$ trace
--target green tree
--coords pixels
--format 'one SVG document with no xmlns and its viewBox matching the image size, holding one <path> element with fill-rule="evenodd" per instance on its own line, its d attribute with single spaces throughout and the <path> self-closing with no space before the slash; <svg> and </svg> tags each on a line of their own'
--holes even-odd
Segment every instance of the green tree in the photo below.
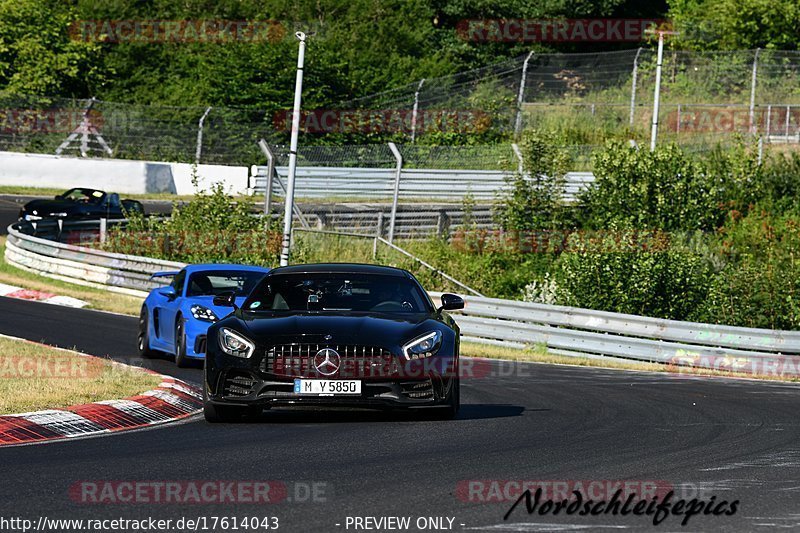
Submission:
<svg viewBox="0 0 800 533">
<path fill-rule="evenodd" d="M 689 46 L 700 50 L 711 49 L 743 49 L 766 48 L 789 50 L 796 50 L 798 46 L 798 28 L 800 28 L 800 4 L 795 0 L 669 0 L 669 14 L 680 34 L 676 42 L 681 46 Z"/>
<path fill-rule="evenodd" d="M 509 180 L 510 190 L 498 200 L 496 207 L 496 217 L 504 230 L 515 232 L 557 228 L 560 224 L 565 177 L 570 165 L 570 159 L 554 140 L 535 130 L 526 131 L 520 144 L 522 155 L 524 173 L 516 173 Z"/>
<path fill-rule="evenodd" d="M 107 78 L 98 44 L 81 42 L 71 39 L 69 32 L 70 24 L 76 20 L 77 15 L 74 9 L 57 0 L 0 0 L 0 97 L 14 97 L 35 95 L 81 97 L 93 94 Z"/>
</svg>

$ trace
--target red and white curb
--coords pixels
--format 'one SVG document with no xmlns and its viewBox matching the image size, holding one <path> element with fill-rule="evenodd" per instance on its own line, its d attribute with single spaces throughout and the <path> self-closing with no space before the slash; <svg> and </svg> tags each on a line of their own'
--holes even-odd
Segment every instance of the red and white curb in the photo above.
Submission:
<svg viewBox="0 0 800 533">
<path fill-rule="evenodd" d="M 0 296 L 21 299 L 31 300 L 77 308 L 83 308 L 89 304 L 82 300 L 73 297 L 57 295 L 52 293 L 18 287 L 0 283 Z"/>
<path fill-rule="evenodd" d="M 136 396 L 118 400 L 108 400 L 62 408 L 10 415 L 0 415 L 0 446 L 16 445 L 94 435 L 141 428 L 176 421 L 198 413 L 202 408 L 202 395 L 199 389 L 183 381 L 142 368 L 116 362 L 112 364 L 161 376 L 162 380 L 158 388 L 144 392 Z M 76 354 L 86 357 L 95 357 L 85 354 Z"/>
</svg>

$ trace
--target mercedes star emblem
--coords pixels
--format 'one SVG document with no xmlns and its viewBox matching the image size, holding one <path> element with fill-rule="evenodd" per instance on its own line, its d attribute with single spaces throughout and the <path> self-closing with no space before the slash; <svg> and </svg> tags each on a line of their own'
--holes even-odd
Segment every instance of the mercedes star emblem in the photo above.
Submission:
<svg viewBox="0 0 800 533">
<path fill-rule="evenodd" d="M 329 348 L 318 350 L 314 358 L 314 365 L 319 373 L 325 376 L 330 376 L 334 374 L 339 370 L 340 364 L 340 355 L 336 350 Z"/>
</svg>

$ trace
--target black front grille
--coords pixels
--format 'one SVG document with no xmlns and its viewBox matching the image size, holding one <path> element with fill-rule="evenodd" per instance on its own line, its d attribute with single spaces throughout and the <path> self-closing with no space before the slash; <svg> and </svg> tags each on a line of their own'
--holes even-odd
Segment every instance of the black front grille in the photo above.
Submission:
<svg viewBox="0 0 800 533">
<path fill-rule="evenodd" d="M 261 363 L 260 371 L 275 375 L 295 377 L 367 378 L 372 377 L 386 377 L 396 375 L 399 371 L 399 366 L 397 360 L 390 351 L 381 347 L 357 345 L 344 345 L 301 343 L 278 345 L 268 348 Z M 332 372 L 323 367 L 324 374 L 315 367 L 315 358 L 320 351 L 326 349 L 333 349 L 339 354 L 339 369 Z"/>
<path fill-rule="evenodd" d="M 410 399 L 421 400 L 430 400 L 434 399 L 433 382 L 429 379 L 418 381 L 403 382 L 400 384 L 402 393 L 405 396 Z"/>
<path fill-rule="evenodd" d="M 240 375 L 234 375 L 230 376 L 225 380 L 223 390 L 223 396 L 228 397 L 244 397 L 251 393 L 256 382 L 251 376 L 242 374 Z"/>
</svg>

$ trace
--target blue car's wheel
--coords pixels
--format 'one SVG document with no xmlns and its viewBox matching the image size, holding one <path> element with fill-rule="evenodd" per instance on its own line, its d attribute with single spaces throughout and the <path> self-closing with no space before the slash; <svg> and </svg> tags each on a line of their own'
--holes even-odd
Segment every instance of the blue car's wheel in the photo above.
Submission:
<svg viewBox="0 0 800 533">
<path fill-rule="evenodd" d="M 147 307 L 143 306 L 139 316 L 137 343 L 138 351 L 141 357 L 153 357 L 157 353 L 150 348 L 149 339 L 149 315 Z"/>
<path fill-rule="evenodd" d="M 184 327 L 184 321 L 181 315 L 179 316 L 177 321 L 175 335 L 175 362 L 177 367 L 184 368 L 189 366 L 190 362 L 186 355 L 186 339 Z"/>
</svg>

